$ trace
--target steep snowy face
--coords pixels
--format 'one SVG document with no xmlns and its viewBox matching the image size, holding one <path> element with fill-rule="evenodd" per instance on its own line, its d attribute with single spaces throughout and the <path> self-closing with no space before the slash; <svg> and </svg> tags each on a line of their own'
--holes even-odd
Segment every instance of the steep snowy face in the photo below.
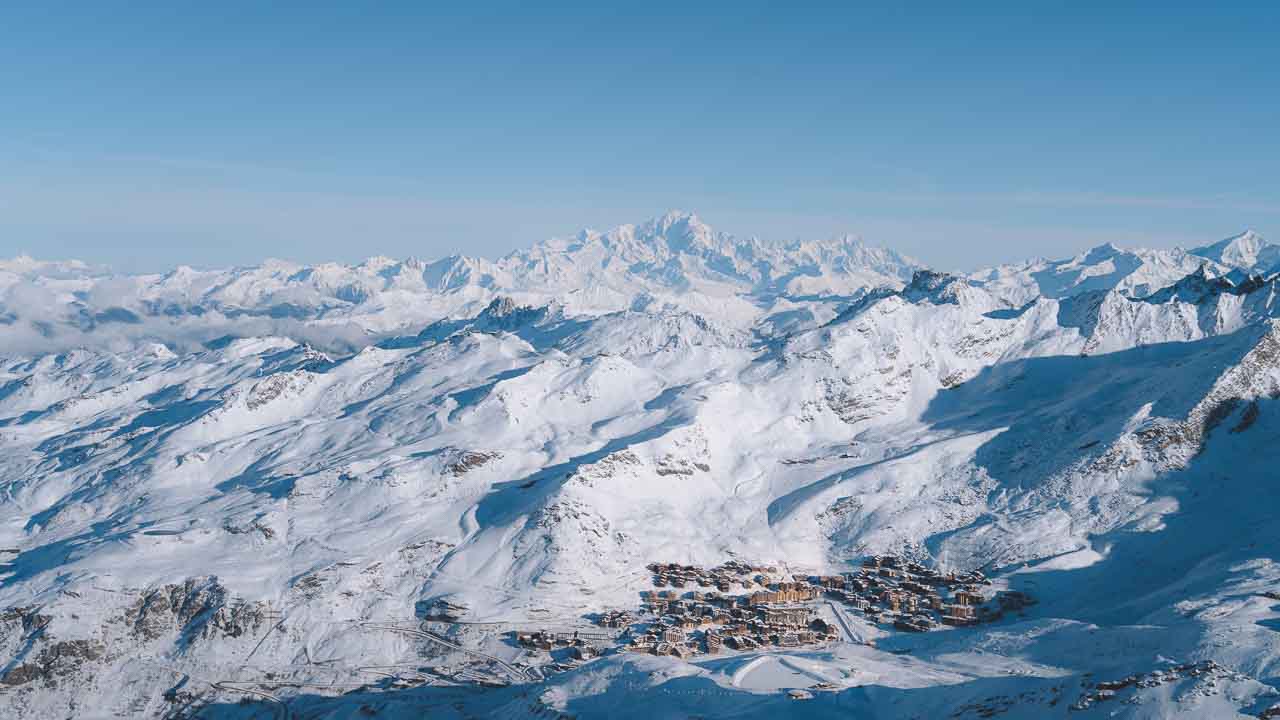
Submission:
<svg viewBox="0 0 1280 720">
<path fill-rule="evenodd" d="M 1271 274 L 1280 269 L 1280 247 L 1267 242 L 1255 231 L 1249 230 L 1240 234 L 1209 245 L 1190 250 L 1191 254 L 1203 257 L 1221 265 L 1250 273 L 1261 274 Z"/>
<path fill-rule="evenodd" d="M 1277 278 L 1266 279 L 1237 272 L 1212 279 L 1202 268 L 1170 286 L 1148 296 L 1134 299 L 1118 293 L 1082 295 L 1063 303 L 1063 324 L 1076 325 L 1088 338 L 1083 351 L 1095 353 L 1160 342 L 1193 340 L 1232 332 L 1279 317 L 1280 309 L 1277 305 Z"/>
<path fill-rule="evenodd" d="M 51 268 L 23 259 L 3 269 L 7 333 L 58 339 L 78 319 L 77 339 L 123 327 L 110 344 L 47 353 L 11 351 L 0 357 L 0 577 L 1 715 L 32 718 L 94 712 L 146 718 L 192 709 L 235 716 L 239 696 L 294 702 L 316 716 L 454 708 L 461 714 L 575 712 L 595 696 L 650 698 L 646 683 L 700 677 L 724 703 L 699 712 L 731 715 L 764 697 L 751 689 L 794 674 L 844 687 L 834 708 L 908 708 L 919 717 L 946 716 L 961 708 L 1009 707 L 1025 717 L 1067 717 L 1060 694 L 1103 672 L 1152 678 L 1162 657 L 1182 668 L 1212 659 L 1229 688 L 1208 717 L 1255 709 L 1280 669 L 1275 611 L 1248 594 L 1280 581 L 1266 487 L 1280 391 L 1279 279 L 1233 265 L 1237 256 L 1096 248 L 1070 260 L 1011 265 L 967 276 L 920 268 L 905 258 L 844 240 L 778 246 L 716 234 L 691 215 L 672 214 L 649 223 L 553 241 L 494 262 L 455 257 L 429 263 L 374 258 L 358 266 L 266 264 L 252 269 L 115 278 L 75 264 Z M 551 667 L 501 639 L 505 631 L 539 627 L 584 629 L 588 615 L 635 606 L 654 561 L 710 566 L 741 558 L 802 574 L 846 571 L 869 553 L 891 553 L 948 571 L 984 568 L 1000 583 L 1039 596 L 1038 609 L 1008 624 L 904 638 L 832 610 L 845 640 L 825 649 L 704 661 L 606 659 L 516 693 L 447 694 L 383 702 L 368 673 L 442 672 L 454 682 L 529 682 Z M 1206 708 L 1162 693 L 1149 685 L 1157 717 Z M 348 349 L 308 344 L 309 337 L 351 331 Z M 865 687 L 887 683 L 904 695 L 882 707 Z M 451 642 L 489 669 L 456 669 Z M 290 332 L 230 334 L 245 326 Z M 156 342 L 164 327 L 186 342 Z M 37 289 L 48 307 L 25 304 Z"/>
</svg>

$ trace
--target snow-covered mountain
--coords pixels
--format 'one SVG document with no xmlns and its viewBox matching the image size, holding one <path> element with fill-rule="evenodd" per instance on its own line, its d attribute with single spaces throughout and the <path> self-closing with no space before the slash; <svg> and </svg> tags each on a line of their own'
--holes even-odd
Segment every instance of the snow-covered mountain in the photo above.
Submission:
<svg viewBox="0 0 1280 720">
<path fill-rule="evenodd" d="M 648 223 L 555 240 L 495 261 L 455 257 L 429 263 L 374 259 L 353 267 L 288 265 L 122 277 L 82 265 L 15 260 L 0 267 L 0 478 L 4 489 L 0 533 L 0 708 L 11 717 L 773 717 L 1260 717 L 1280 701 L 1280 538 L 1271 491 L 1280 425 L 1280 326 L 1273 247 L 1250 233 L 1189 252 L 1098 247 L 1066 261 L 1035 260 L 962 275 L 927 269 L 906 257 L 845 239 L 781 245 L 717 234 L 692 215 L 672 213 Z M 735 559 L 802 576 L 844 573 L 883 553 L 951 573 L 983 569 L 995 587 L 1027 593 L 1038 602 L 995 623 L 912 634 L 820 601 L 838 641 L 683 658 L 615 652 L 581 663 L 519 647 L 508 633 L 537 627 L 600 634 L 588 620 L 610 610 L 637 609 L 658 561 L 710 567 Z"/>
<path fill-rule="evenodd" d="M 1250 230 L 1218 242 L 1192 250 L 1191 254 L 1206 258 L 1224 266 L 1251 273 L 1273 273 L 1280 262 L 1280 247 L 1268 243 L 1255 231 Z"/>
<path fill-rule="evenodd" d="M 0 331 L 9 346 L 45 352 L 88 345 L 121 349 L 141 340 L 189 346 L 225 335 L 246 336 L 284 334 L 343 351 L 355 350 L 389 335 L 405 333 L 440 318 L 470 317 L 501 295 L 535 306 L 553 302 L 576 314 L 598 314 L 630 309 L 674 307 L 747 328 L 783 298 L 841 297 L 879 286 L 900 286 L 920 264 L 889 250 L 867 247 L 849 237 L 783 245 L 719 234 L 690 214 L 674 212 L 639 226 L 625 225 L 606 232 L 584 231 L 567 240 L 552 240 L 494 261 L 457 255 L 430 262 L 373 258 L 355 266 L 332 264 L 309 266 L 271 260 L 260 266 L 203 272 L 185 266 L 160 275 L 119 276 L 79 263 L 42 263 L 23 257 L 0 264 Z"/>
</svg>

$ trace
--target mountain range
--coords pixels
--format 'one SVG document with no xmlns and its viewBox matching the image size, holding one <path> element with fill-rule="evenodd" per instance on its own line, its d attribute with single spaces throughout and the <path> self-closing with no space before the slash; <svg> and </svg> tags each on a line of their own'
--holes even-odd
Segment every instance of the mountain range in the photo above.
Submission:
<svg viewBox="0 0 1280 720">
<path fill-rule="evenodd" d="M 373 258 L 355 266 L 268 262 L 255 267 L 124 276 L 78 262 L 0 261 L 0 706 L 9 717 L 838 717 L 903 718 L 1280 717 L 1280 533 L 1272 491 L 1280 417 L 1280 250 L 1251 231 L 1191 250 L 1095 247 L 1066 260 L 1036 259 L 954 274 L 849 238 L 780 244 L 717 233 L 692 214 L 673 212 L 643 224 L 545 242 L 494 261 L 458 255 L 430 262 Z M 1036 604 L 989 624 L 919 633 L 896 631 L 828 603 L 837 642 L 687 658 L 611 651 L 581 663 L 519 647 L 509 633 L 541 627 L 591 632 L 601 613 L 638 607 L 640 594 L 655 589 L 651 563 L 774 565 L 797 577 L 848 573 L 873 556 L 891 556 L 942 572 L 984 572 L 995 588 L 1034 597 Z"/>
</svg>

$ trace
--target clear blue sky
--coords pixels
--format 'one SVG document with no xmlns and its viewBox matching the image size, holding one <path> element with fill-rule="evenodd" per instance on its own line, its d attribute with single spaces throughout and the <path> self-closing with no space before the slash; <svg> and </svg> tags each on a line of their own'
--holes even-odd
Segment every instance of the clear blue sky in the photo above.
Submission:
<svg viewBox="0 0 1280 720">
<path fill-rule="evenodd" d="M 693 210 L 718 229 L 773 238 L 820 237 L 848 231 L 948 268 L 1039 254 L 1060 256 L 1103 241 L 1164 246 L 1212 241 L 1250 226 L 1280 242 L 1280 11 L 1274 3 L 1059 3 L 913 4 L 912 9 L 785 3 L 664 4 L 294 3 L 96 3 L 0 5 L 0 254 L 82 258 L 131 270 L 250 263 L 269 256 L 306 261 L 350 261 L 374 254 L 431 258 L 456 251 L 493 256 L 576 228 L 642 220 L 672 207 Z"/>
</svg>

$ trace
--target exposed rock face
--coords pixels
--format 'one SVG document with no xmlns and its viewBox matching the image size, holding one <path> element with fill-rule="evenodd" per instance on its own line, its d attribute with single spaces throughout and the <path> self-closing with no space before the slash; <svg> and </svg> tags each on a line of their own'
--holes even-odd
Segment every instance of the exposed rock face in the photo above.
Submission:
<svg viewBox="0 0 1280 720">
<path fill-rule="evenodd" d="M 456 477 L 461 476 L 474 469 L 482 467 L 502 457 L 501 453 L 494 452 L 490 453 L 471 451 L 460 451 L 453 460 L 448 463 L 445 467 L 446 472 Z"/>
<path fill-rule="evenodd" d="M 171 584 L 149 591 L 127 610 L 124 619 L 134 633 L 148 640 L 176 634 L 180 645 L 189 645 L 199 640 L 215 637 L 238 637 L 248 632 L 260 630 L 263 621 L 262 608 L 258 605 L 241 603 L 229 606 L 229 592 L 214 578 L 190 578 L 180 584 Z"/>
<path fill-rule="evenodd" d="M 84 664 L 102 659 L 104 652 L 104 645 L 88 640 L 70 640 L 42 644 L 35 657 L 14 666 L 0 678 L 0 684 L 11 686 L 20 686 L 35 682 L 39 682 L 50 688 L 56 687 L 61 680 L 82 669 Z"/>
</svg>

